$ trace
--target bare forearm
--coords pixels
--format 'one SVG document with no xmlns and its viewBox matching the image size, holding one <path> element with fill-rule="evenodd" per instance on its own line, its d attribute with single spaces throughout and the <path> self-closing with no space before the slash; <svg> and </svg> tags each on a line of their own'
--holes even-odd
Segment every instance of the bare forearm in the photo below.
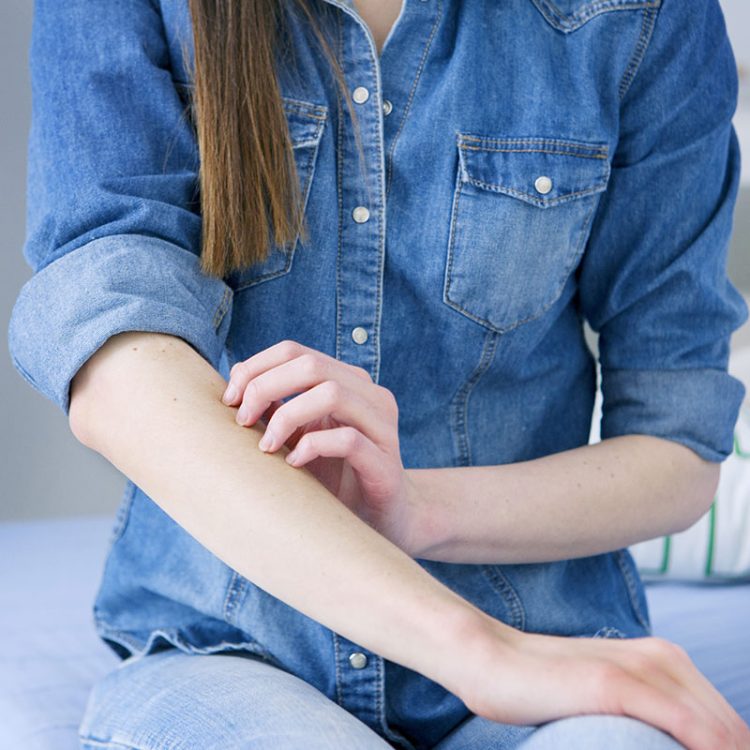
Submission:
<svg viewBox="0 0 750 750">
<path fill-rule="evenodd" d="M 268 455 L 257 448 L 261 427 L 246 429 L 235 423 L 236 409 L 225 406 L 220 399 L 226 385 L 224 379 L 184 341 L 167 335 L 130 332 L 112 337 L 89 361 L 99 369 L 78 372 L 71 395 L 71 421 L 80 440 L 101 454 L 140 487 L 192 536 L 234 569 L 270 593 L 318 621 L 379 654 L 441 681 L 439 654 L 449 647 L 454 624 L 460 630 L 471 622 L 477 610 L 422 569 L 413 559 L 370 527 L 339 502 L 306 470 L 293 469 L 284 462 L 287 449 Z"/>
<path fill-rule="evenodd" d="M 408 470 L 425 507 L 425 545 L 418 558 L 463 563 L 517 563 L 550 561 L 593 555 L 687 528 L 708 509 L 718 480 L 719 465 L 705 461 L 685 446 L 652 436 L 630 434 L 529 461 L 505 465 Z"/>
</svg>

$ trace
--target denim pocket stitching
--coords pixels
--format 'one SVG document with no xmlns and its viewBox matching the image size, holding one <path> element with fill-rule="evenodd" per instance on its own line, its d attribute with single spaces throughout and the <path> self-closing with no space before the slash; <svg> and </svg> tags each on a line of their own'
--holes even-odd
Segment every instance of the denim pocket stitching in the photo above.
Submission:
<svg viewBox="0 0 750 750">
<path fill-rule="evenodd" d="M 295 156 L 298 175 L 302 176 L 300 187 L 302 213 L 306 210 L 320 144 L 327 119 L 327 107 L 291 98 L 284 96 L 285 109 L 303 114 L 315 126 L 312 135 L 299 136 L 295 137 L 293 123 L 289 124 L 293 150 L 298 153 L 300 149 L 308 149 L 307 156 Z M 285 247 L 272 246 L 269 250 L 269 260 L 276 252 L 284 255 L 283 266 L 255 275 L 251 275 L 252 267 L 238 271 L 235 284 L 230 284 L 230 292 L 237 293 L 261 283 L 287 274 L 291 269 L 299 238 L 299 234 L 292 243 Z"/>
<path fill-rule="evenodd" d="M 581 255 L 595 211 L 596 205 L 594 201 L 582 221 L 577 243 L 572 252 L 568 252 L 566 262 L 560 272 L 553 292 L 548 293 L 547 301 L 528 315 L 505 325 L 497 324 L 469 310 L 451 294 L 455 261 L 456 238 L 459 232 L 460 218 L 459 204 L 464 184 L 470 184 L 497 194 L 505 194 L 514 199 L 520 199 L 542 209 L 566 203 L 584 196 L 604 192 L 611 173 L 609 161 L 605 160 L 604 170 L 597 181 L 584 190 L 561 195 L 553 199 L 546 199 L 547 205 L 543 205 L 540 200 L 512 188 L 485 183 L 470 175 L 461 157 L 461 150 L 466 148 L 464 141 L 468 139 L 485 143 L 525 145 L 531 143 L 547 145 L 558 144 L 563 148 L 568 145 L 573 151 L 563 151 L 563 155 L 579 158 L 581 151 L 608 153 L 607 145 L 600 142 L 585 142 L 572 139 L 541 137 L 499 137 L 455 131 L 459 153 L 459 158 L 450 219 L 449 239 L 442 296 L 444 303 L 483 326 L 500 333 L 505 333 L 540 317 L 557 302 L 573 267 Z M 518 151 L 517 147 L 508 151 Z"/>
<path fill-rule="evenodd" d="M 565 33 L 569 33 L 580 28 L 593 18 L 606 12 L 651 9 L 660 7 L 662 0 L 600 0 L 583 4 L 582 8 L 571 13 L 564 13 L 550 0 L 531 0 L 540 13 L 549 24 L 554 28 Z"/>
</svg>

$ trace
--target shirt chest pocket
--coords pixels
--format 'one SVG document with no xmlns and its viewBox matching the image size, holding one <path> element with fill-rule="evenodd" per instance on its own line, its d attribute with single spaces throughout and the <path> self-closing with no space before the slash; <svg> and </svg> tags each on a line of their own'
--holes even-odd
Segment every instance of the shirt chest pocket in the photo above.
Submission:
<svg viewBox="0 0 750 750">
<path fill-rule="evenodd" d="M 327 117 L 327 106 L 283 96 L 282 100 L 292 143 L 303 211 L 306 209 L 318 156 L 319 147 Z M 295 252 L 299 239 L 299 235 L 290 246 L 270 245 L 268 259 L 230 274 L 224 279 L 236 292 L 283 275 L 291 270 Z"/>
<path fill-rule="evenodd" d="M 493 137 L 457 132 L 458 166 L 452 208 L 442 301 L 456 310 L 490 329 L 504 332 L 540 316 L 558 299 L 583 250 L 599 195 L 606 187 L 610 171 L 606 144 L 545 137 Z"/>
</svg>

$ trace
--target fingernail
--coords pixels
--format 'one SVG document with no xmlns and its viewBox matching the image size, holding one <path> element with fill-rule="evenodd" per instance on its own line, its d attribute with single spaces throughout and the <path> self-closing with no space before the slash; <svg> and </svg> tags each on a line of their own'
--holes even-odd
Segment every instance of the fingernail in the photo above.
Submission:
<svg viewBox="0 0 750 750">
<path fill-rule="evenodd" d="M 274 436 L 267 428 L 258 444 L 260 449 L 264 451 L 268 451 L 272 446 L 274 442 Z"/>
<path fill-rule="evenodd" d="M 248 416 L 248 410 L 247 406 L 243 403 L 240 407 L 238 411 L 236 419 L 238 423 L 244 423 Z"/>
<path fill-rule="evenodd" d="M 234 385 L 230 383 L 227 388 L 222 398 L 225 403 L 230 403 L 235 400 L 238 394 L 237 388 Z"/>
<path fill-rule="evenodd" d="M 288 464 L 294 465 L 294 464 L 298 458 L 298 452 L 297 454 L 296 450 L 297 449 L 293 450 L 286 456 L 286 460 Z"/>
</svg>

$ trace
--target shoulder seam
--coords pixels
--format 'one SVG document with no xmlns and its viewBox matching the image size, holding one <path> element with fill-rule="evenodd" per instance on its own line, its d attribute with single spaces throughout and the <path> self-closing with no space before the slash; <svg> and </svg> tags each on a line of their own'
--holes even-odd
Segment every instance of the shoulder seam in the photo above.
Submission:
<svg viewBox="0 0 750 750">
<path fill-rule="evenodd" d="M 657 17 L 662 5 L 658 5 L 660 6 L 644 9 L 640 34 L 633 53 L 620 81 L 618 88 L 618 99 L 621 103 L 639 69 L 652 37 Z"/>
</svg>

